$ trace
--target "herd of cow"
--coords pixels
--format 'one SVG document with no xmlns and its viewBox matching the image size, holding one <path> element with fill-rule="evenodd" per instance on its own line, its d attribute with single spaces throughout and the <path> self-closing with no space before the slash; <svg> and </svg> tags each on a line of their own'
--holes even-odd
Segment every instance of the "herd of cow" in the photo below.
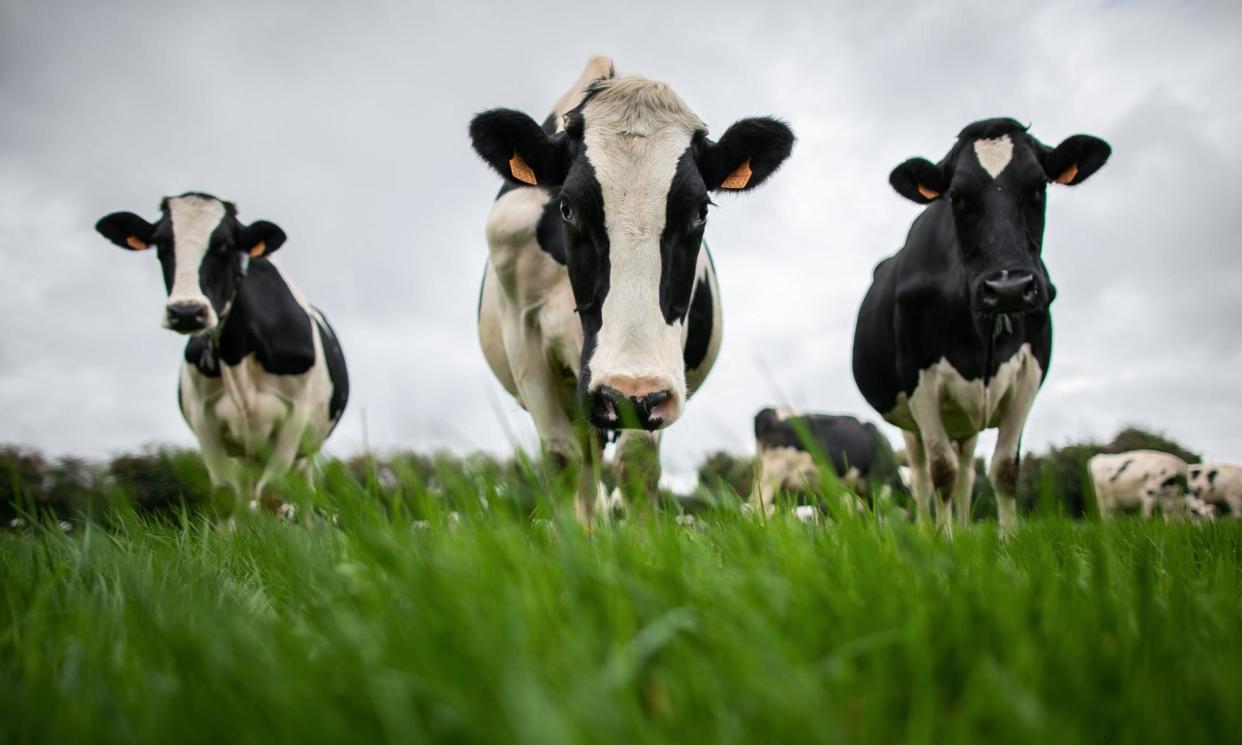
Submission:
<svg viewBox="0 0 1242 745">
<path fill-rule="evenodd" d="M 615 435 L 619 472 L 655 484 L 660 431 L 674 423 L 716 362 L 721 339 L 721 299 L 714 265 L 704 237 L 713 192 L 750 190 L 765 182 L 791 154 L 795 138 L 787 124 L 769 117 L 741 119 L 716 139 L 668 84 L 617 73 L 610 59 L 596 56 L 541 124 L 519 111 L 498 108 L 476 115 L 468 129 L 475 152 L 505 180 L 485 222 L 489 254 L 479 295 L 478 331 L 485 358 L 501 385 L 530 413 L 545 451 L 564 469 L 577 469 L 576 515 L 585 523 L 606 500 L 598 478 L 605 441 Z M 970 123 L 939 163 L 916 157 L 897 166 L 889 180 L 898 193 L 927 207 L 913 223 L 905 247 L 879 264 L 858 316 L 853 355 L 854 378 L 867 401 L 905 435 L 918 516 L 948 529 L 969 519 L 976 437 L 984 428 L 1000 429 L 990 469 L 1002 525 L 1014 524 L 1019 437 L 1052 355 L 1049 306 L 1056 294 L 1041 258 L 1047 184 L 1079 185 L 1107 162 L 1111 148 L 1099 138 L 1079 134 L 1048 148 L 1012 118 Z M 180 374 L 179 408 L 196 436 L 213 483 L 284 509 L 264 488 L 293 468 L 305 469 L 346 408 L 349 384 L 342 348 L 328 322 L 267 258 L 285 242 L 285 233 L 270 221 L 240 222 L 235 205 L 201 192 L 163 199 L 156 223 L 126 211 L 102 217 L 95 228 L 115 244 L 134 251 L 156 248 L 168 293 L 163 325 L 189 337 Z M 855 423 L 814 433 L 839 472 L 865 480 L 878 451 L 889 447 L 873 426 Z M 781 414 L 765 410 L 755 424 L 770 486 L 806 464 L 807 438 L 792 436 Z M 1143 470 L 1131 459 L 1109 474 L 1113 486 Z M 1223 469 L 1202 474 L 1215 483 Z"/>
</svg>

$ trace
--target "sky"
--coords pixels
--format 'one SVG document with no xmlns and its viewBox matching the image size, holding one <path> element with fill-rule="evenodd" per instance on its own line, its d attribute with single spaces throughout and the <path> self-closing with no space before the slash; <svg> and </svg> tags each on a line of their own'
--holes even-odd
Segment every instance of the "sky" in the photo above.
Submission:
<svg viewBox="0 0 1242 745">
<path fill-rule="evenodd" d="M 90 2 L 7 0 L 0 8 L 0 441 L 95 458 L 159 443 L 195 444 L 174 403 L 183 338 L 159 327 L 165 294 L 155 256 L 118 250 L 92 230 L 99 216 L 126 209 L 154 219 L 160 197 L 195 190 L 235 201 L 242 220 L 272 219 L 290 236 L 274 260 L 334 324 L 346 351 L 352 383 L 350 408 L 326 448 L 334 456 L 399 449 L 507 452 L 537 443 L 529 418 L 492 378 L 476 342 L 475 308 L 486 251 L 482 225 L 500 181 L 471 151 L 466 131 L 471 115 L 491 107 L 518 107 L 540 121 L 593 53 L 611 55 L 618 71 L 668 81 L 715 133 L 745 115 L 774 115 L 790 123 L 799 138 L 792 158 L 766 185 L 748 194 L 719 196 L 707 233 L 721 282 L 725 337 L 716 368 L 664 439 L 663 462 L 670 479 L 684 479 L 710 450 L 753 451 L 752 416 L 771 403 L 880 420 L 859 395 L 849 367 L 855 316 L 875 264 L 899 248 L 919 207 L 899 197 L 886 183 L 891 168 L 910 156 L 939 160 L 963 126 L 978 119 L 1011 115 L 1051 146 L 1080 131 L 1102 137 L 1115 148 L 1109 164 L 1078 188 L 1050 187 L 1044 258 L 1056 286 L 1054 363 L 1026 427 L 1023 450 L 1111 435 L 1130 423 L 1167 433 L 1215 460 L 1242 462 L 1242 246 L 1242 85 L 1242 5 L 1235 2 L 696 2 L 556 3 Z"/>
</svg>

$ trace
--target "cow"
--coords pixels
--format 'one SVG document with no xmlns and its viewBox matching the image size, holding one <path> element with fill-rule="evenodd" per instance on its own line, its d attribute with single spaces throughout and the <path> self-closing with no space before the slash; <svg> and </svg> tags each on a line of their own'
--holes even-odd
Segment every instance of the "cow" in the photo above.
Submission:
<svg viewBox="0 0 1242 745">
<path fill-rule="evenodd" d="M 902 488 L 896 457 L 889 442 L 871 422 L 865 423 L 852 416 L 821 414 L 798 414 L 788 409 L 765 408 L 756 414 L 754 422 L 758 461 L 756 478 L 750 499 L 751 505 L 770 514 L 777 491 L 797 492 L 809 488 L 813 490 L 820 487 L 819 462 L 829 466 L 844 485 L 860 496 L 871 497 L 873 484 L 889 490 Z"/>
<path fill-rule="evenodd" d="M 633 75 L 618 75 L 609 57 L 593 57 L 541 126 L 526 114 L 505 108 L 486 111 L 473 118 L 468 130 L 475 152 L 505 180 L 486 220 L 488 256 L 480 293 L 477 325 L 485 359 L 499 382 L 531 415 L 543 448 L 559 464 L 580 466 L 574 512 L 583 524 L 592 520 L 604 433 L 617 433 L 617 457 L 623 484 L 636 474 L 649 486 L 657 483 L 659 433 L 681 417 L 686 401 L 703 383 L 717 358 L 721 336 L 721 301 L 714 265 L 703 238 L 713 191 L 747 191 L 764 183 L 791 153 L 794 137 L 787 125 L 769 117 L 736 121 L 718 140 L 709 139 L 706 127 L 668 84 Z"/>
<path fill-rule="evenodd" d="M 1158 507 L 1164 519 L 1186 517 L 1187 465 L 1181 458 L 1165 452 L 1150 450 L 1136 450 L 1114 454 L 1098 454 L 1088 459 L 1087 466 L 1101 518 L 1111 519 L 1121 512 L 1137 509 L 1144 518 L 1151 518 Z"/>
<path fill-rule="evenodd" d="M 1235 519 L 1242 519 L 1242 466 L 1216 463 L 1212 464 L 1196 464 L 1188 467 L 1188 487 L 1191 495 L 1215 507 L 1219 514 L 1226 514 Z"/>
<path fill-rule="evenodd" d="M 1073 135 L 1054 148 L 1044 145 L 1015 120 L 1002 118 L 975 122 L 961 130 L 953 147 L 938 164 L 914 157 L 895 167 L 889 181 L 898 194 L 926 207 L 914 221 L 903 248 L 878 264 L 858 314 L 853 351 L 853 375 L 865 399 L 889 422 L 902 429 L 913 470 L 912 489 L 921 522 L 928 519 L 931 493 L 937 491 L 936 524 L 951 533 L 953 512 L 961 525 L 968 524 L 974 476 L 974 448 L 980 430 L 1000 429 L 989 471 L 1003 531 L 1016 523 L 1015 491 L 1020 439 L 1031 406 L 1048 370 L 1052 344 L 1049 306 L 1056 294 L 1041 258 L 1048 183 L 1079 185 L 1103 166 L 1112 151 L 1106 142 L 1088 135 Z"/>
<path fill-rule="evenodd" d="M 238 498 L 250 498 L 252 508 L 261 504 L 290 516 L 291 507 L 265 493 L 265 487 L 295 466 L 308 473 L 309 462 L 339 421 L 347 403 L 349 384 L 343 351 L 336 335 L 323 314 L 311 305 L 268 258 L 286 242 L 283 229 L 264 219 L 243 225 L 234 204 L 198 191 L 162 199 L 154 224 L 131 212 L 112 213 L 97 221 L 96 230 L 119 247 L 136 252 L 153 248 L 162 268 L 167 297 L 161 316 L 163 327 L 188 337 L 180 371 L 178 398 L 181 413 L 197 439 L 213 486 L 232 488 Z"/>
</svg>

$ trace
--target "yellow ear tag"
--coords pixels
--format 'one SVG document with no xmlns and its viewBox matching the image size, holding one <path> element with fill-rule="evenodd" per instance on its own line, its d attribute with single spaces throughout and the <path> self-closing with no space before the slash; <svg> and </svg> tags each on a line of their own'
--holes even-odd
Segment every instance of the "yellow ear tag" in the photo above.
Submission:
<svg viewBox="0 0 1242 745">
<path fill-rule="evenodd" d="M 259 257 L 263 255 L 265 251 L 265 242 L 260 242 L 257 244 L 248 251 L 249 255 L 253 258 Z"/>
<path fill-rule="evenodd" d="M 931 189 L 921 184 L 917 184 L 917 192 L 925 198 L 930 201 L 937 199 L 940 195 L 940 192 Z"/>
<path fill-rule="evenodd" d="M 721 184 L 721 189 L 739 190 L 745 188 L 749 182 L 753 174 L 750 165 L 750 159 L 748 159 L 728 176 Z"/>
<path fill-rule="evenodd" d="M 1078 167 L 1076 163 L 1070 166 L 1057 177 L 1056 182 L 1065 185 L 1072 184 L 1078 173 Z"/>
<path fill-rule="evenodd" d="M 519 181 L 533 186 L 537 184 L 537 180 L 534 172 L 521 156 L 515 153 L 509 162 L 509 164 L 513 177 Z"/>
<path fill-rule="evenodd" d="M 149 246 L 147 243 L 134 236 L 128 236 L 126 239 L 126 243 L 132 250 L 146 250 Z"/>
</svg>

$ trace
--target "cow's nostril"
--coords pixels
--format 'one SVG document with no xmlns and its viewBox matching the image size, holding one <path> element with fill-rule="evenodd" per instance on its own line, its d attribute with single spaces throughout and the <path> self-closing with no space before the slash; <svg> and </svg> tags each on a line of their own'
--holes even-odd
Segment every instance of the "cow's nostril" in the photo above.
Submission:
<svg viewBox="0 0 1242 745">
<path fill-rule="evenodd" d="M 166 306 L 166 315 L 169 328 L 178 331 L 197 331 L 206 328 L 209 320 L 209 309 L 205 304 L 197 303 L 177 303 Z"/>
</svg>

